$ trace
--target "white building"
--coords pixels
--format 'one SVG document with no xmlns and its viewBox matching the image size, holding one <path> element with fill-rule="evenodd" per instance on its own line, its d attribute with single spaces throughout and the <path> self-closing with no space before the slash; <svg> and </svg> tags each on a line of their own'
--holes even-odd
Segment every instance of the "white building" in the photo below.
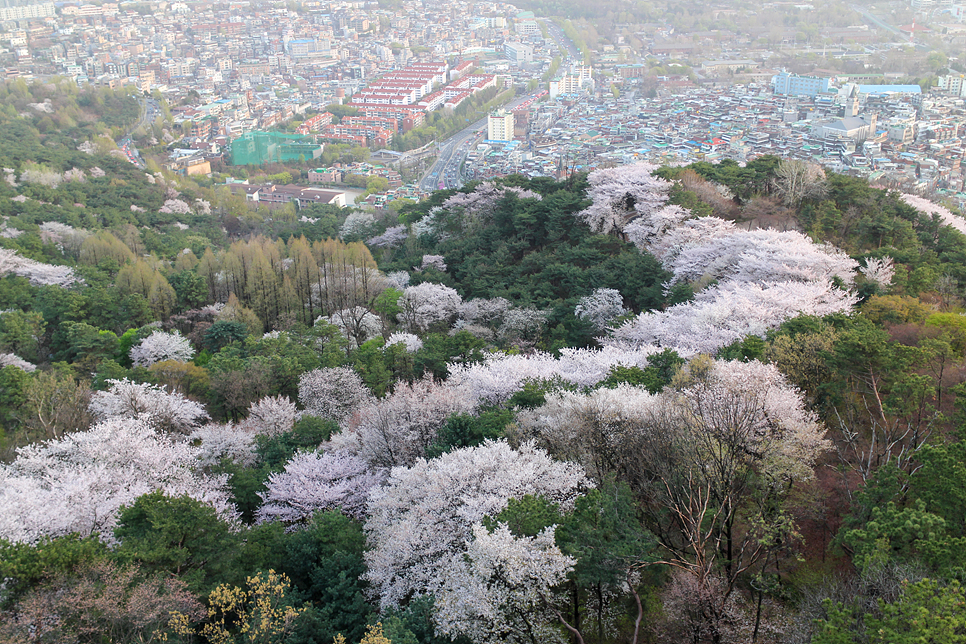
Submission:
<svg viewBox="0 0 966 644">
<path fill-rule="evenodd" d="M 497 141 L 513 141 L 514 115 L 503 110 L 499 110 L 489 115 L 488 120 L 488 140 Z"/>
</svg>

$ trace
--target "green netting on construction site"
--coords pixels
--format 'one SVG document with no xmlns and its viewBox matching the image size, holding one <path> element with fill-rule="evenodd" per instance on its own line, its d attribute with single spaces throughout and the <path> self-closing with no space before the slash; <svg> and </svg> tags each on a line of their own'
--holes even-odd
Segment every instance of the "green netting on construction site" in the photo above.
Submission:
<svg viewBox="0 0 966 644">
<path fill-rule="evenodd" d="M 315 137 L 275 132 L 249 132 L 232 141 L 230 145 L 230 157 L 232 165 L 259 165 L 263 164 L 316 159 L 320 157 L 322 152 L 322 146 L 314 141 Z"/>
</svg>

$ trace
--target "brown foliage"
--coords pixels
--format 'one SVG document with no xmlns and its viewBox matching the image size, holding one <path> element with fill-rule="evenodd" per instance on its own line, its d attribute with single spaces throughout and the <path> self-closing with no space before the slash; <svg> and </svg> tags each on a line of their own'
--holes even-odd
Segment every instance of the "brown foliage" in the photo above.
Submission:
<svg viewBox="0 0 966 644">
<path fill-rule="evenodd" d="M 70 575 L 58 577 L 30 592 L 0 619 L 0 644 L 47 642 L 62 644 L 107 641 L 117 644 L 140 642 L 150 643 L 161 639 L 172 611 L 178 611 L 193 620 L 201 620 L 205 613 L 202 605 L 179 579 L 159 576 L 143 578 L 137 566 L 121 567 L 107 560 L 99 560 L 80 568 Z"/>
</svg>

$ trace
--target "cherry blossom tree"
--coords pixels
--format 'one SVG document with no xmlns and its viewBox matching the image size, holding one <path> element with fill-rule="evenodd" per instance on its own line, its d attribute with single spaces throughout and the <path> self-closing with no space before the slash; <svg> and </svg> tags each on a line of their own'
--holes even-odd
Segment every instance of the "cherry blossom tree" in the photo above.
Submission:
<svg viewBox="0 0 966 644">
<path fill-rule="evenodd" d="M 37 366 L 19 357 L 12 353 L 0 353 L 0 368 L 11 366 L 18 368 L 26 372 L 32 372 L 36 371 Z"/>
<path fill-rule="evenodd" d="M 371 391 L 367 388 L 358 374 L 348 367 L 318 369 L 304 373 L 299 380 L 299 400 L 307 414 L 334 420 L 341 425 L 359 408 L 374 401 Z"/>
<path fill-rule="evenodd" d="M 651 174 L 657 166 L 641 163 L 593 171 L 588 177 L 589 184 L 588 197 L 594 202 L 576 216 L 589 225 L 592 230 L 604 233 L 623 233 L 627 224 L 640 217 L 648 218 L 665 204 L 668 199 L 672 183 Z"/>
<path fill-rule="evenodd" d="M 371 238 L 366 241 L 367 246 L 378 248 L 395 248 L 400 246 L 405 242 L 409 235 L 407 226 L 403 225 L 388 227 L 383 234 Z"/>
<path fill-rule="evenodd" d="M 97 391 L 91 396 L 90 411 L 96 420 L 100 421 L 116 418 L 123 418 L 146 421 L 164 430 L 187 433 L 209 417 L 203 406 L 179 393 L 169 393 L 163 386 L 132 382 L 125 378 L 120 380 L 108 380 L 109 388 L 105 391 Z"/>
<path fill-rule="evenodd" d="M 443 203 L 439 213 L 433 213 L 433 222 L 434 232 L 439 233 L 442 225 L 454 232 L 462 233 L 469 228 L 487 222 L 498 203 L 509 194 L 513 194 L 519 199 L 532 199 L 539 201 L 543 199 L 539 193 L 513 186 L 504 186 L 491 181 L 479 183 L 470 193 L 458 192 L 451 196 Z M 445 213 L 444 217 L 439 215 Z"/>
<path fill-rule="evenodd" d="M 460 318 L 472 324 L 479 324 L 496 328 L 502 321 L 504 316 L 512 307 L 511 303 L 505 298 L 498 297 L 493 299 L 477 298 L 462 303 L 459 308 L 459 314 Z"/>
<path fill-rule="evenodd" d="M 416 335 L 409 333 L 396 332 L 390 335 L 386 342 L 386 346 L 388 347 L 401 342 L 404 345 L 407 352 L 412 353 L 417 351 L 422 348 L 423 344 L 422 340 Z"/>
<path fill-rule="evenodd" d="M 386 277 L 388 285 L 399 290 L 403 290 L 410 285 L 410 274 L 406 271 L 395 271 L 387 274 Z"/>
<path fill-rule="evenodd" d="M 615 289 L 600 288 L 593 291 L 592 295 L 581 297 L 575 308 L 575 316 L 592 324 L 598 332 L 605 330 L 609 322 L 627 313 L 623 305 L 623 298 L 619 291 Z"/>
<path fill-rule="evenodd" d="M 432 267 L 441 272 L 445 272 L 447 267 L 444 257 L 440 255 L 423 255 L 420 269 L 424 269 L 428 267 Z"/>
<path fill-rule="evenodd" d="M 72 433 L 60 439 L 20 448 L 13 463 L 0 467 L 0 536 L 15 542 L 34 542 L 43 537 L 55 537 L 77 532 L 84 536 L 99 532 L 102 539 L 111 539 L 118 509 L 142 495 L 159 489 L 169 496 L 187 495 L 211 505 L 226 519 L 234 520 L 238 514 L 229 500 L 226 476 L 210 476 L 198 472 L 198 448 L 160 434 L 145 420 L 114 418 L 97 424 L 88 431 Z"/>
<path fill-rule="evenodd" d="M 553 526 L 544 530 L 534 537 L 512 535 L 506 524 L 499 524 L 492 532 L 482 525 L 476 523 L 472 528 L 473 537 L 467 547 L 464 566 L 444 570 L 442 587 L 436 594 L 435 603 L 437 628 L 443 634 L 453 638 L 462 634 L 474 642 L 515 642 L 526 644 L 534 641 L 562 643 L 566 641 L 557 624 L 549 620 L 546 602 L 554 587 L 564 582 L 576 560 L 564 554 L 555 543 Z"/>
<path fill-rule="evenodd" d="M 556 458 L 580 463 L 588 474 L 598 481 L 604 480 L 606 476 L 635 466 L 645 429 L 661 402 L 660 398 L 641 387 L 622 384 L 615 388 L 599 388 L 587 392 L 563 390 L 547 394 L 545 404 L 537 409 L 524 411 L 518 414 L 513 436 L 514 440 L 533 440 Z"/>
<path fill-rule="evenodd" d="M 454 450 L 430 461 L 418 459 L 411 468 L 394 467 L 386 484 L 372 491 L 369 506 L 369 516 L 365 527 L 370 548 L 365 556 L 368 570 L 364 577 L 369 581 L 383 608 L 397 607 L 414 596 L 440 593 L 450 580 L 468 574 L 467 553 L 474 525 L 502 511 L 510 498 L 521 498 L 528 494 L 542 496 L 568 510 L 588 482 L 578 465 L 555 461 L 542 450 L 526 445 L 515 451 L 504 442 L 488 442 L 480 446 Z"/>
<path fill-rule="evenodd" d="M 232 424 L 209 423 L 191 432 L 187 438 L 188 443 L 198 447 L 197 457 L 200 465 L 207 467 L 218 465 L 225 458 L 246 467 L 254 465 L 257 461 L 257 455 L 255 451 L 255 434 L 243 427 Z"/>
<path fill-rule="evenodd" d="M 956 216 L 946 208 L 927 199 L 915 195 L 903 193 L 900 196 L 905 203 L 930 216 L 937 216 L 947 225 L 951 226 L 966 235 L 966 219 L 960 216 Z"/>
<path fill-rule="evenodd" d="M 331 439 L 334 446 L 352 450 L 375 467 L 387 468 L 402 465 L 410 465 L 425 454 L 426 449 L 437 439 L 438 431 L 451 415 L 473 412 L 476 401 L 468 397 L 462 389 L 435 382 L 430 376 L 411 384 L 399 383 L 391 394 L 382 399 L 375 399 L 358 408 L 357 412 L 348 422 L 343 432 Z"/>
<path fill-rule="evenodd" d="M 831 447 L 824 437 L 825 429 L 806 408 L 801 393 L 789 384 L 775 366 L 756 362 L 723 362 L 701 357 L 694 359 L 660 395 L 639 447 L 638 480 L 631 483 L 646 496 L 666 563 L 692 574 L 700 586 L 708 586 L 720 572 L 725 588 L 717 595 L 722 607 L 742 576 L 756 569 L 778 548 L 786 547 L 794 535 L 794 522 L 784 506 L 794 483 L 812 479 L 816 460 Z"/>
<path fill-rule="evenodd" d="M 852 284 L 858 264 L 845 253 L 827 245 L 817 245 L 800 232 L 761 229 L 752 231 L 737 231 L 729 235 L 719 235 L 706 240 L 698 240 L 680 250 L 672 259 L 666 256 L 663 262 L 667 269 L 674 273 L 674 281 L 694 281 L 698 279 L 732 280 L 746 282 L 819 281 L 836 277 L 848 285 Z"/>
<path fill-rule="evenodd" d="M 871 282 L 880 288 L 885 289 L 889 287 L 895 274 L 894 262 L 892 258 L 888 256 L 880 258 L 867 258 L 864 266 L 860 270 L 867 281 Z"/>
<path fill-rule="evenodd" d="M 189 340 L 185 338 L 176 330 L 170 333 L 158 330 L 154 330 L 151 335 L 145 338 L 139 343 L 131 348 L 130 357 L 133 363 L 139 366 L 148 367 L 158 362 L 173 360 L 181 362 L 188 362 L 193 359 L 195 352 Z"/>
<path fill-rule="evenodd" d="M 14 249 L 0 249 L 0 276 L 11 273 L 28 279 L 32 286 L 52 285 L 65 287 L 77 283 L 82 283 L 81 279 L 75 276 L 73 270 L 67 266 L 58 266 L 46 264 L 20 256 Z"/>
<path fill-rule="evenodd" d="M 679 354 L 711 353 L 748 335 L 763 336 L 768 330 L 797 315 L 810 315 L 821 316 L 850 310 L 859 299 L 854 294 L 834 287 L 829 281 L 756 283 L 730 281 L 701 291 L 692 301 L 672 306 L 662 312 L 645 312 L 616 329 L 604 343 L 609 345 L 631 348 L 652 345 L 675 349 Z"/>
<path fill-rule="evenodd" d="M 349 214 L 341 227 L 339 235 L 342 239 L 350 237 L 357 237 L 365 235 L 370 232 L 375 223 L 375 218 L 373 214 L 365 211 L 356 211 Z"/>
<path fill-rule="evenodd" d="M 159 208 L 158 212 L 168 214 L 191 214 L 191 206 L 183 200 L 171 198 L 165 201 L 161 208 Z"/>
<path fill-rule="evenodd" d="M 488 355 L 484 363 L 468 364 L 452 364 L 448 366 L 450 376 L 447 382 L 450 387 L 458 388 L 467 395 L 483 404 L 502 404 L 529 381 L 547 381 L 556 379 L 582 387 L 592 386 L 607 378 L 612 368 L 616 366 L 645 368 L 648 364 L 648 357 L 662 350 L 654 346 L 618 342 L 599 350 L 587 349 L 561 349 L 559 358 L 547 353 L 537 352 L 526 355 L 510 355 L 498 353 Z"/>
<path fill-rule="evenodd" d="M 398 301 L 400 311 L 397 316 L 404 325 L 413 330 L 425 331 L 435 324 L 449 322 L 456 316 L 462 303 L 462 299 L 455 290 L 444 285 L 425 282 L 418 285 L 407 287 Z"/>
<path fill-rule="evenodd" d="M 281 395 L 265 397 L 251 404 L 244 425 L 246 430 L 255 434 L 275 436 L 293 429 L 297 416 L 296 404 L 286 396 Z"/>
<path fill-rule="evenodd" d="M 272 474 L 266 484 L 266 491 L 259 494 L 263 502 L 256 515 L 258 522 L 279 521 L 290 525 L 306 523 L 315 512 L 340 508 L 346 515 L 358 520 L 364 519 L 370 491 L 382 481 L 383 475 L 370 469 L 365 460 L 344 452 L 309 453 L 296 454 L 285 466 L 284 471 Z"/>
</svg>

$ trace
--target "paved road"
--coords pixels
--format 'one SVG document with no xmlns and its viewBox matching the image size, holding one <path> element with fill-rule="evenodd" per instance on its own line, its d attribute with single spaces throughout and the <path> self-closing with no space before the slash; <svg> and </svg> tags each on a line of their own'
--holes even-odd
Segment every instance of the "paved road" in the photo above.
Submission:
<svg viewBox="0 0 966 644">
<path fill-rule="evenodd" d="M 563 55 L 564 62 L 568 62 L 568 56 L 578 61 L 582 61 L 582 56 L 572 40 L 565 35 L 560 27 L 548 19 L 539 20 L 547 27 L 549 35 L 553 38 Z"/>
<path fill-rule="evenodd" d="M 463 129 L 439 144 L 439 153 L 435 162 L 424 174 L 419 183 L 420 189 L 424 191 L 448 188 L 461 188 L 464 182 L 461 173 L 461 166 L 469 149 L 486 136 L 487 117 L 484 117 Z M 535 95 L 525 95 L 514 99 L 504 107 L 512 110 Z"/>
<path fill-rule="evenodd" d="M 140 107 L 141 115 L 138 121 L 132 128 L 128 134 L 116 142 L 119 148 L 127 157 L 129 161 L 141 169 L 147 167 L 143 159 L 134 144 L 131 138 L 134 132 L 141 128 L 145 128 L 149 127 L 160 113 L 160 106 L 157 100 L 150 98 L 139 98 L 138 100 Z"/>
</svg>

